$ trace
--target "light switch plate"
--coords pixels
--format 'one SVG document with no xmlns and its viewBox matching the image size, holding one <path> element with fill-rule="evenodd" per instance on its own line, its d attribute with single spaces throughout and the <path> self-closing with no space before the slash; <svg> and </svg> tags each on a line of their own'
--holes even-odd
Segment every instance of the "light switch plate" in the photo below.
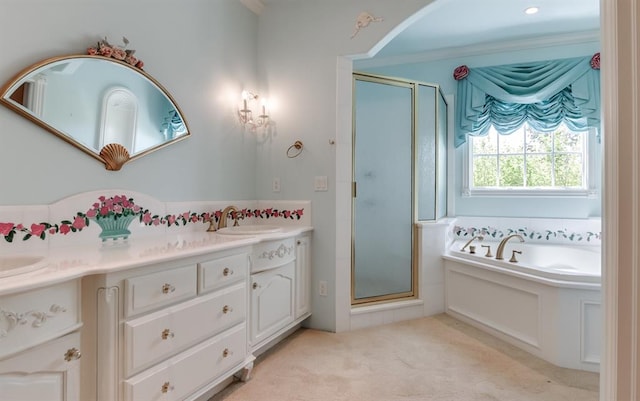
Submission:
<svg viewBox="0 0 640 401">
<path fill-rule="evenodd" d="M 317 191 L 327 191 L 328 189 L 328 183 L 327 176 L 315 176 L 314 181 L 314 190 Z"/>
<path fill-rule="evenodd" d="M 280 192 L 281 188 L 281 182 L 279 177 L 275 177 L 272 182 L 272 191 L 275 192 Z"/>
</svg>

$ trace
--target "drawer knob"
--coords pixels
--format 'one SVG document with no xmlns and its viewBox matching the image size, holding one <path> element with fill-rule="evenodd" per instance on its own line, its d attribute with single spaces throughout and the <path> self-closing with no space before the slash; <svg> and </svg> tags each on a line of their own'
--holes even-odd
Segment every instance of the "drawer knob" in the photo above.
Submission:
<svg viewBox="0 0 640 401">
<path fill-rule="evenodd" d="M 166 283 L 162 286 L 162 293 L 165 294 L 173 293 L 175 291 L 175 287 L 173 285 Z"/>
<path fill-rule="evenodd" d="M 225 314 L 233 311 L 233 310 L 230 306 L 226 305 L 225 305 L 222 310 L 223 313 Z"/>
<path fill-rule="evenodd" d="M 222 356 L 225 358 L 231 355 L 233 353 L 227 348 L 225 348 L 222 353 Z"/>
<path fill-rule="evenodd" d="M 172 332 L 168 329 L 164 329 L 161 334 L 161 338 L 164 340 L 166 340 L 170 338 L 174 338 L 174 333 Z"/>
<path fill-rule="evenodd" d="M 225 276 L 229 276 L 234 274 L 234 271 L 228 267 L 223 270 L 223 275 Z"/>
<path fill-rule="evenodd" d="M 74 347 L 68 350 L 67 351 L 64 355 L 64 360 L 68 362 L 73 361 L 71 360 L 76 360 L 80 359 L 82 355 L 80 351 Z"/>
<path fill-rule="evenodd" d="M 161 392 L 164 393 L 168 393 L 168 392 L 173 390 L 174 388 L 174 387 L 170 385 L 170 382 L 166 382 L 162 385 L 161 390 Z"/>
</svg>

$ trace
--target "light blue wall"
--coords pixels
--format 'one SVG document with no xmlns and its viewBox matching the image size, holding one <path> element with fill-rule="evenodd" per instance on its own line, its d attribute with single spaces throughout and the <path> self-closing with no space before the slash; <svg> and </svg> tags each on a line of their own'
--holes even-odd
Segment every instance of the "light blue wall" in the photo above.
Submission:
<svg viewBox="0 0 640 401">
<path fill-rule="evenodd" d="M 181 108 L 192 132 L 190 138 L 126 164 L 120 172 L 109 172 L 96 160 L 4 107 L 0 107 L 0 148 L 2 152 L 0 176 L 0 205 L 46 204 L 74 194 L 91 190 L 116 188 L 135 190 L 165 201 L 188 200 L 235 200 L 256 198 L 256 137 L 242 130 L 235 117 L 241 90 L 257 86 L 257 43 L 258 17 L 237 0 L 135 0 L 111 0 L 107 2 L 67 0 L 5 0 L 0 3 L 0 85 L 31 64 L 53 56 L 84 53 L 106 35 L 112 44 L 121 44 L 122 35 L 129 39 L 130 47 L 145 64 L 144 69 L 171 93 Z"/>
<path fill-rule="evenodd" d="M 578 218 L 599 217 L 601 213 L 601 147 L 599 144 L 594 152 L 596 158 L 594 162 L 597 169 L 595 180 L 598 196 L 591 198 L 490 197 L 461 197 L 463 146 L 455 150 L 455 173 L 449 172 L 449 185 L 453 185 L 454 210 L 449 210 L 449 215 L 524 217 L 551 217 Z M 466 65 L 470 68 L 541 60 L 583 56 L 589 56 L 599 51 L 599 42 L 590 42 L 579 44 L 543 47 L 513 51 L 507 51 L 488 54 L 458 57 L 415 63 L 400 64 L 376 67 L 367 67 L 367 64 L 371 65 L 371 61 L 354 63 L 354 70 L 439 84 L 445 94 L 455 96 L 456 82 L 451 75 L 457 66 Z"/>
</svg>

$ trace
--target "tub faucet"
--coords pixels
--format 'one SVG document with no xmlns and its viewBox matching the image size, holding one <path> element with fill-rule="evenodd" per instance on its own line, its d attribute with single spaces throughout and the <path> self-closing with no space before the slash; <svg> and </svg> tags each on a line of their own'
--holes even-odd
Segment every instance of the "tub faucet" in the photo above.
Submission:
<svg viewBox="0 0 640 401">
<path fill-rule="evenodd" d="M 512 234 L 502 239 L 498 246 L 496 253 L 495 259 L 500 260 L 504 260 L 503 256 L 504 248 L 506 244 L 510 239 L 515 237 L 519 239 L 521 243 L 525 241 L 523 237 L 521 235 L 517 234 Z"/>
<path fill-rule="evenodd" d="M 483 241 L 484 237 L 480 235 L 479 235 L 471 238 L 460 250 L 461 252 L 465 252 L 464 251 L 473 241 L 477 239 L 479 241 Z"/>
<path fill-rule="evenodd" d="M 237 213 L 238 211 L 237 207 L 233 206 L 227 206 L 222 212 L 218 225 L 218 230 L 227 227 L 227 216 L 229 213 Z M 232 218 L 234 219 L 234 226 L 238 226 L 238 218 L 234 215 L 232 214 Z"/>
</svg>

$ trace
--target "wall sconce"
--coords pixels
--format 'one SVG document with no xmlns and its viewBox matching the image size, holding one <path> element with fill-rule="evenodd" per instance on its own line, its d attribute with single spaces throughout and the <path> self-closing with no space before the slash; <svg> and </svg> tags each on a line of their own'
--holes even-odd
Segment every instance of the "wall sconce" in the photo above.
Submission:
<svg viewBox="0 0 640 401">
<path fill-rule="evenodd" d="M 258 95 L 246 90 L 242 92 L 242 100 L 243 98 L 242 108 L 238 110 L 238 116 L 240 121 L 244 126 L 249 128 L 254 131 L 258 128 L 269 126 L 269 116 L 267 112 L 267 100 L 262 98 L 261 105 L 261 112 L 255 120 L 253 117 L 253 113 L 250 107 L 250 103 L 258 100 L 259 96 Z"/>
</svg>

